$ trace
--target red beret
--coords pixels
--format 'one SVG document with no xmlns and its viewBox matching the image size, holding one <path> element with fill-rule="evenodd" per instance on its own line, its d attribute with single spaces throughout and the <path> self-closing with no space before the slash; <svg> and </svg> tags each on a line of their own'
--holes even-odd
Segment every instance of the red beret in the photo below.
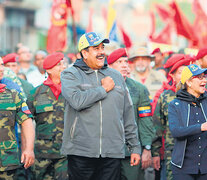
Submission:
<svg viewBox="0 0 207 180">
<path fill-rule="evenodd" d="M 3 60 L 4 65 L 5 64 L 9 62 L 17 62 L 18 56 L 16 53 L 10 53 L 12 54 L 8 54 L 2 58 Z"/>
<path fill-rule="evenodd" d="M 196 57 L 197 60 L 204 57 L 206 54 L 207 56 L 207 47 L 203 48 L 201 48 L 198 52 L 197 56 Z"/>
<path fill-rule="evenodd" d="M 120 48 L 118 49 L 117 49 L 110 54 L 107 59 L 108 64 L 111 64 L 118 60 L 120 57 L 128 57 L 126 52 L 125 48 Z"/>
<path fill-rule="evenodd" d="M 169 74 L 173 73 L 175 70 L 181 66 L 185 66 L 190 65 L 190 62 L 192 62 L 188 59 L 183 59 L 179 61 L 174 64 L 169 72 Z"/>
<path fill-rule="evenodd" d="M 53 53 L 49 55 L 44 59 L 43 63 L 43 67 L 45 70 L 53 68 L 56 64 L 57 64 L 64 58 L 64 54 L 60 52 L 56 52 L 54 53 Z"/>
<path fill-rule="evenodd" d="M 183 54 L 173 54 L 166 62 L 164 65 L 164 68 L 168 68 L 171 67 L 177 62 L 182 59 L 184 59 L 185 55 Z"/>
<path fill-rule="evenodd" d="M 160 53 L 161 53 L 161 52 L 160 48 L 156 48 L 156 50 L 155 48 L 151 54 Z"/>
</svg>

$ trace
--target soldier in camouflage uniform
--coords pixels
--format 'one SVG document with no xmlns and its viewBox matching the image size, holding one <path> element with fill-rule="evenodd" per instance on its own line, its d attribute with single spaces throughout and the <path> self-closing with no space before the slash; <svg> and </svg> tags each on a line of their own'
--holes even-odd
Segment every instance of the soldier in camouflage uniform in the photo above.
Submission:
<svg viewBox="0 0 207 180">
<path fill-rule="evenodd" d="M 156 124 L 157 133 L 158 137 L 159 135 L 161 138 L 164 133 L 165 145 L 165 151 L 164 157 L 166 165 L 166 176 L 168 180 L 172 179 L 172 172 L 170 166 L 171 157 L 171 153 L 173 149 L 174 141 L 169 129 L 168 114 L 168 105 L 175 97 L 175 91 L 171 90 L 164 90 L 164 91 L 160 96 L 157 103 L 155 111 L 153 115 L 153 120 L 159 123 Z M 165 130 L 165 134 L 164 132 Z"/>
<path fill-rule="evenodd" d="M 17 142 L 15 134 L 15 124 L 16 122 L 21 125 L 22 131 L 21 135 L 22 141 L 21 152 L 22 150 L 21 159 L 21 163 L 23 163 L 25 168 L 30 167 L 34 162 L 34 150 L 33 152 L 34 144 L 34 135 L 35 137 L 34 128 L 32 122 L 32 115 L 28 108 L 28 107 L 23 98 L 22 94 L 13 89 L 9 89 L 6 84 L 2 84 L 1 81 L 3 77 L 4 68 L 2 59 L 0 57 L 0 180 L 10 180 L 17 179 L 16 172 L 20 166 L 20 160 L 19 158 Z"/>
<path fill-rule="evenodd" d="M 37 180 L 49 179 L 53 179 L 60 180 L 68 179 L 67 158 L 64 156 L 60 155 L 60 150 L 62 142 L 63 129 L 64 123 L 64 99 L 61 93 L 61 88 L 60 75 L 62 71 L 65 67 L 63 61 L 64 54 L 60 53 L 54 53 L 46 57 L 43 64 L 43 68 L 47 71 L 48 77 L 46 81 L 32 91 L 28 99 L 28 105 L 32 112 L 35 117 L 36 127 L 35 156 L 36 154 L 35 167 L 35 174 Z"/>
<path fill-rule="evenodd" d="M 174 140 L 169 129 L 168 114 L 168 104 L 177 96 L 175 95 L 176 89 L 176 85 L 180 80 L 182 70 L 185 66 L 189 64 L 191 59 L 188 59 L 187 57 L 181 60 L 180 60 L 173 65 L 169 73 L 172 78 L 172 86 L 167 89 L 165 89 L 159 98 L 153 115 L 153 119 L 157 133 L 158 137 L 160 137 L 159 141 L 163 138 L 160 138 L 164 135 L 165 142 L 164 145 L 165 149 L 164 150 L 164 164 L 166 167 L 166 173 L 165 175 L 161 175 L 161 179 L 163 180 L 168 179 L 166 180 L 171 180 L 172 178 L 171 163 L 171 155 L 173 148 L 174 144 Z M 158 152 L 158 150 L 161 146 L 161 141 L 159 142 L 155 142 L 153 148 L 157 149 L 156 152 Z"/>
<path fill-rule="evenodd" d="M 150 166 L 151 164 L 151 146 L 152 142 L 155 137 L 155 130 L 153 126 L 151 114 L 151 109 L 150 104 L 149 93 L 146 87 L 140 83 L 131 79 L 131 78 L 126 77 L 128 72 L 127 71 L 129 67 L 128 66 L 128 59 L 125 48 L 120 48 L 111 53 L 108 57 L 107 60 L 110 67 L 115 69 L 119 71 L 125 79 L 126 84 L 128 88 L 133 104 L 136 121 L 136 122 L 138 126 L 138 133 L 140 141 L 141 144 L 143 148 L 142 151 L 142 165 L 135 166 L 131 167 L 130 164 L 130 154 L 128 150 L 126 149 L 125 153 L 125 157 L 126 158 L 121 161 L 121 179 L 124 180 L 144 180 L 144 169 Z"/>
</svg>

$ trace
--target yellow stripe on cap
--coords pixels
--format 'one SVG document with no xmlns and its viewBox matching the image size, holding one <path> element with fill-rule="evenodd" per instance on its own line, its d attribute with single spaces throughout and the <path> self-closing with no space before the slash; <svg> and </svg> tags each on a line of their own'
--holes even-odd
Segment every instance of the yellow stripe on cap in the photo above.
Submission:
<svg viewBox="0 0 207 180">
<path fill-rule="evenodd" d="M 79 52 L 84 49 L 88 47 L 89 45 L 88 40 L 86 38 L 85 34 L 81 36 L 79 40 L 78 47 Z"/>
<path fill-rule="evenodd" d="M 181 83 L 184 84 L 185 84 L 185 82 L 193 76 L 193 75 L 189 68 L 188 67 L 187 65 L 182 71 L 181 76 Z"/>
</svg>

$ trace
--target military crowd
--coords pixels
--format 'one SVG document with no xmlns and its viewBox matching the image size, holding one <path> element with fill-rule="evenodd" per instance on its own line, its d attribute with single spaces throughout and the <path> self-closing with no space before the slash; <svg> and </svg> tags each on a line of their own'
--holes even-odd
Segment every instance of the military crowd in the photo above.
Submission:
<svg viewBox="0 0 207 180">
<path fill-rule="evenodd" d="M 122 48 L 113 49 L 109 54 L 105 53 L 105 47 L 109 43 L 109 39 L 103 39 L 92 31 L 81 36 L 78 45 L 79 54 L 71 54 L 65 55 L 61 52 L 49 54 L 43 50 L 36 51 L 33 57 L 29 48 L 21 44 L 18 45 L 15 53 L 6 54 L 0 58 L 0 160 L 0 179 L 4 180 L 15 179 L 57 179 L 62 180 L 66 179 L 79 180 L 87 179 L 134 180 L 168 180 L 173 179 L 171 164 L 171 160 L 174 143 L 174 139 L 169 128 L 168 113 L 168 105 L 176 96 L 176 86 L 180 81 L 182 70 L 190 64 L 196 64 L 203 68 L 207 68 L 207 47 L 201 48 L 196 56 L 172 52 L 162 52 L 158 47 L 151 52 L 145 47 L 134 47 L 129 50 Z"/>
</svg>

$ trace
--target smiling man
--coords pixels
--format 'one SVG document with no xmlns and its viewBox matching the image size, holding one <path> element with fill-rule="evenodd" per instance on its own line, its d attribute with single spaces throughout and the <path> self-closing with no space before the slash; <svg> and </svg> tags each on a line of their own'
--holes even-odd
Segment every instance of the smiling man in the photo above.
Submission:
<svg viewBox="0 0 207 180">
<path fill-rule="evenodd" d="M 78 45 L 79 52 L 81 53 L 82 59 L 76 61 L 73 66 L 63 71 L 61 76 L 62 88 L 62 93 L 66 100 L 64 123 L 64 128 L 62 150 L 61 148 L 62 153 L 68 155 L 68 164 L 70 180 L 109 180 L 107 179 L 113 180 L 120 179 L 120 160 L 125 157 L 124 146 L 126 140 L 131 156 L 130 166 L 138 165 L 140 160 L 140 146 L 137 134 L 137 124 L 136 126 L 133 110 L 133 105 L 125 84 L 124 79 L 118 71 L 108 68 L 104 48 L 104 43 L 109 43 L 109 40 L 100 38 L 96 33 L 90 32 L 81 36 Z"/>
</svg>

